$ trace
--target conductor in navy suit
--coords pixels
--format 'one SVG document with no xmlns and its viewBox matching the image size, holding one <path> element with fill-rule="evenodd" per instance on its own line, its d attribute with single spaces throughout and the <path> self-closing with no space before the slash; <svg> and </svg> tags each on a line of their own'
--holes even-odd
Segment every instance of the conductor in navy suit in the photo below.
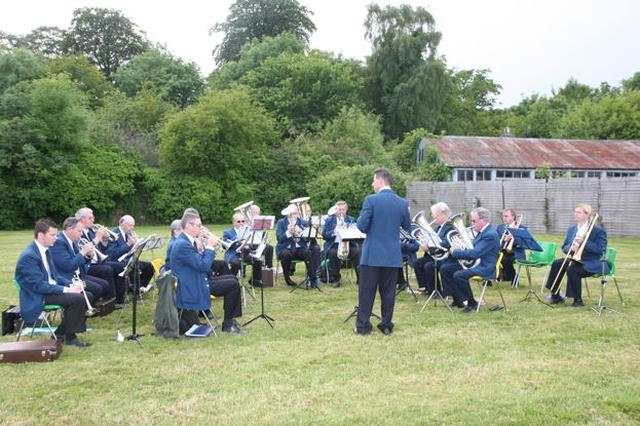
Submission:
<svg viewBox="0 0 640 426">
<path fill-rule="evenodd" d="M 402 267 L 402 255 L 399 234 L 400 227 L 409 233 L 411 229 L 411 221 L 408 202 L 396 194 L 391 188 L 393 184 L 393 175 L 387 169 L 379 169 L 374 172 L 372 186 L 374 193 L 365 198 L 360 215 L 357 220 L 357 228 L 366 235 L 361 254 L 360 269 L 360 281 L 358 299 L 358 308 L 355 333 L 363 335 L 371 333 L 372 327 L 370 320 L 375 299 L 376 289 L 380 293 L 381 301 L 381 320 L 377 327 L 385 335 L 390 335 L 394 327 L 392 320 L 394 308 L 396 283 L 398 275 L 398 269 Z"/>
</svg>

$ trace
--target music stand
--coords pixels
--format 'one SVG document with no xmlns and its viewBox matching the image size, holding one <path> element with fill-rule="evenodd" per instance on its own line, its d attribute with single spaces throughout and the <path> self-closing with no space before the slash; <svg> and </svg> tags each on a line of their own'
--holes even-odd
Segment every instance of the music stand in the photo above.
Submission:
<svg viewBox="0 0 640 426">
<path fill-rule="evenodd" d="M 543 251 L 543 249 L 531 234 L 526 228 L 509 228 L 509 232 L 514 237 L 514 246 L 517 245 L 525 250 L 538 251 Z M 542 299 L 533 289 L 530 275 L 529 277 L 529 288 L 524 298 L 520 302 L 520 303 L 534 299 L 545 305 L 553 308 L 553 306 Z M 522 263 L 526 266 L 526 263 Z"/>
<path fill-rule="evenodd" d="M 356 306 L 355 304 L 353 311 L 343 320 L 343 323 L 345 323 L 351 318 L 357 315 L 359 309 L 357 304 Z M 381 320 L 381 317 L 376 314 L 376 313 L 372 311 L 371 314 L 371 315 L 379 320 Z"/>
<path fill-rule="evenodd" d="M 317 237 L 318 232 L 316 228 L 312 226 L 308 226 L 308 227 L 302 230 L 300 234 L 297 238 L 301 240 L 309 242 L 312 239 L 318 238 Z M 309 281 L 308 273 L 304 280 L 294 287 L 290 292 L 293 292 L 299 288 L 304 285 L 307 290 L 311 287 L 311 283 Z M 310 262 L 311 260 L 311 251 L 309 247 L 307 247 L 309 254 Z M 319 286 L 312 286 L 320 292 L 322 292 Z M 305 265 L 306 267 L 306 260 Z"/>
<path fill-rule="evenodd" d="M 451 308 L 447 303 L 446 300 L 440 291 L 440 289 L 442 286 L 439 273 L 438 260 L 432 256 L 434 263 L 434 273 L 435 277 L 434 282 L 434 290 L 429 296 L 427 300 L 424 304 L 420 311 L 422 313 L 428 304 L 433 300 L 435 306 L 436 299 L 440 300 L 447 309 L 453 314 L 453 310 Z"/>
<path fill-rule="evenodd" d="M 130 252 L 131 254 L 124 270 L 125 277 L 129 275 L 129 273 L 133 273 L 133 291 L 132 314 L 132 333 L 124 339 L 126 340 L 134 340 L 141 344 L 139 338 L 143 335 L 136 332 L 137 322 L 137 302 L 140 292 L 140 275 L 141 273 L 139 265 L 139 259 L 146 245 L 152 236 L 150 236 L 139 242 L 137 242 Z"/>
</svg>

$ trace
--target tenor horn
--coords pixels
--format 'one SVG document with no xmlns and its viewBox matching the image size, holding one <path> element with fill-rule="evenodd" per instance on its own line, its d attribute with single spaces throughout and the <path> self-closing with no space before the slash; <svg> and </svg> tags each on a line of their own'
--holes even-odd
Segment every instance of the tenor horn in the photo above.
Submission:
<svg viewBox="0 0 640 426">
<path fill-rule="evenodd" d="M 253 227 L 254 217 L 253 219 L 253 214 L 251 210 L 251 208 L 254 203 L 253 201 L 249 201 L 235 208 L 234 207 L 234 212 L 243 214 L 247 220 L 248 225 L 252 227 Z"/>
</svg>

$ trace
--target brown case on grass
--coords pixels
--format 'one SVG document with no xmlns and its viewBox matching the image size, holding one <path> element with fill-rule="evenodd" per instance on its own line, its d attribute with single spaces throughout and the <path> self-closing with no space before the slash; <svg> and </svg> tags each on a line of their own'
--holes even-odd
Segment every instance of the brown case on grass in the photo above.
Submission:
<svg viewBox="0 0 640 426">
<path fill-rule="evenodd" d="M 62 351 L 62 344 L 60 340 L 50 339 L 44 340 L 22 341 L 15 342 L 0 343 L 0 362 L 12 363 L 35 362 L 42 362 L 53 361 L 58 358 Z"/>
<path fill-rule="evenodd" d="M 111 298 L 113 299 L 105 300 L 101 300 L 96 303 L 94 307 L 96 311 L 98 316 L 105 316 L 111 313 L 115 310 L 115 298 Z"/>
<path fill-rule="evenodd" d="M 262 283 L 264 287 L 273 287 L 274 285 L 274 273 L 273 269 L 262 268 Z"/>
</svg>

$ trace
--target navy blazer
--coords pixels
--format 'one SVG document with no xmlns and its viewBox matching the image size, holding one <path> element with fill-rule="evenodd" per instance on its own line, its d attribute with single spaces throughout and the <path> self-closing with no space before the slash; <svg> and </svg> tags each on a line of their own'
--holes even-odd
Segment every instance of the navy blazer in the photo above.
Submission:
<svg viewBox="0 0 640 426">
<path fill-rule="evenodd" d="M 85 276 L 91 264 L 91 260 L 86 258 L 78 252 L 76 253 L 74 249 L 70 246 L 63 232 L 60 232 L 54 245 L 49 249 L 58 274 L 58 279 L 70 283 L 72 280 L 77 270 L 79 270 L 81 279 Z"/>
<path fill-rule="evenodd" d="M 419 242 L 414 239 L 407 240 L 400 235 L 401 247 L 402 256 L 407 258 L 408 265 L 413 268 L 414 263 L 417 259 L 417 253 L 420 248 Z M 412 226 L 412 231 L 418 227 L 416 226 Z"/>
<path fill-rule="evenodd" d="M 50 284 L 45 266 L 35 241 L 26 247 L 20 256 L 17 262 L 14 277 L 21 286 L 20 295 L 20 309 L 21 315 L 25 322 L 32 323 L 38 318 L 44 305 L 44 296 L 48 294 L 60 294 L 64 292 L 64 286 L 58 284 L 54 285 Z M 50 266 L 52 277 L 57 280 L 55 266 L 52 261 Z"/>
<path fill-rule="evenodd" d="M 607 235 L 604 229 L 596 225 L 593 228 L 587 240 L 582 244 L 585 244 L 580 261 L 587 272 L 594 274 L 598 274 L 602 273 L 602 264 L 601 259 L 607 247 Z M 562 251 L 567 254 L 575 238 L 578 229 L 578 225 L 574 225 L 569 227 L 564 241 L 562 247 Z M 610 265 L 604 261 L 605 270 L 605 274 L 608 274 L 610 270 Z"/>
<path fill-rule="evenodd" d="M 200 254 L 190 241 L 187 235 L 183 232 L 176 239 L 173 245 L 171 252 L 170 264 L 172 273 L 177 279 L 176 307 L 180 309 L 199 310 L 206 310 L 210 308 L 211 304 L 208 278 L 215 256 L 215 252 L 210 249 L 206 249 Z"/>
<path fill-rule="evenodd" d="M 399 236 L 399 228 L 403 229 L 409 233 L 411 229 L 411 220 L 408 203 L 405 199 L 401 198 L 392 189 L 382 189 L 378 193 L 369 195 L 365 198 L 360 215 L 357 220 L 357 226 L 360 231 L 366 234 L 361 254 L 361 265 L 381 267 L 402 267 L 402 255 Z"/>
<path fill-rule="evenodd" d="M 514 258 L 520 260 L 525 260 L 526 256 L 525 249 L 519 246 L 515 240 L 513 246 L 513 250 Z M 501 239 L 505 231 L 509 229 L 503 222 L 497 226 L 496 231 Z M 526 229 L 526 227 L 521 225 L 518 229 Z"/>
<path fill-rule="evenodd" d="M 236 251 L 241 244 L 241 242 L 235 242 L 225 251 L 224 261 L 228 264 L 234 256 L 238 256 L 240 254 Z M 238 235 L 235 227 L 227 230 L 226 229 L 223 233 L 222 239 L 227 242 L 231 242 L 236 240 Z M 249 237 L 253 236 L 249 232 Z"/>
<path fill-rule="evenodd" d="M 112 228 L 112 232 L 118 235 L 118 238 L 114 241 L 109 241 L 106 247 L 106 251 L 104 252 L 107 256 L 106 260 L 111 261 L 115 261 L 117 262 L 119 258 L 130 251 L 132 247 L 127 244 L 127 238 L 125 234 L 121 232 L 119 227 Z"/>
<path fill-rule="evenodd" d="M 486 279 L 496 279 L 496 265 L 498 256 L 501 248 L 499 238 L 495 229 L 489 223 L 484 230 L 479 233 L 473 241 L 473 249 L 454 249 L 450 256 L 455 259 L 470 260 L 480 259 L 479 265 L 467 269 L 475 275 L 479 275 Z"/>
<path fill-rule="evenodd" d="M 322 232 L 322 236 L 324 240 L 323 253 L 325 256 L 329 250 L 336 242 L 336 238 L 335 231 L 337 224 L 337 215 L 330 215 L 325 221 L 324 226 Z M 347 215 L 344 222 L 347 224 L 356 224 L 356 221 L 354 217 Z"/>
<path fill-rule="evenodd" d="M 277 240 L 276 249 L 276 256 L 278 257 L 280 252 L 284 249 L 289 249 L 293 252 L 296 248 L 296 243 L 293 237 L 289 237 L 287 233 L 289 222 L 288 216 L 278 220 L 276 230 L 276 236 Z M 303 230 L 307 228 L 307 222 L 304 220 L 298 217 L 296 221 L 296 225 Z M 298 245 L 302 248 L 308 248 L 308 242 L 305 238 L 298 241 Z"/>
</svg>

